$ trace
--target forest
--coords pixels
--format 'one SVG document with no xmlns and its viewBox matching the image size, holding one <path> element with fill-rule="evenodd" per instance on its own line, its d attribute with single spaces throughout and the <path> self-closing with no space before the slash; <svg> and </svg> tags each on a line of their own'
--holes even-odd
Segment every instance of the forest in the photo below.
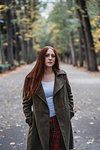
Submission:
<svg viewBox="0 0 100 150">
<path fill-rule="evenodd" d="M 100 0 L 1 0 L 0 3 L 0 71 L 1 73 L 6 70 L 10 70 L 15 68 L 20 65 L 29 64 L 36 60 L 39 52 L 43 47 L 49 45 L 53 46 L 56 50 L 58 54 L 61 61 L 67 64 L 71 64 L 71 65 L 85 68 L 90 71 L 100 71 Z"/>
</svg>

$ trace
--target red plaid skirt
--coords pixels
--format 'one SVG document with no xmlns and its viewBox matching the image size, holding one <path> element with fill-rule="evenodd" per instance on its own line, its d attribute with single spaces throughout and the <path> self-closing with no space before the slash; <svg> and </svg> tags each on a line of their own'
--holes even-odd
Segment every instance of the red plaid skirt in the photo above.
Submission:
<svg viewBox="0 0 100 150">
<path fill-rule="evenodd" d="M 50 118 L 50 123 L 49 136 L 49 150 L 61 150 L 61 132 L 58 121 L 56 115 Z"/>
</svg>

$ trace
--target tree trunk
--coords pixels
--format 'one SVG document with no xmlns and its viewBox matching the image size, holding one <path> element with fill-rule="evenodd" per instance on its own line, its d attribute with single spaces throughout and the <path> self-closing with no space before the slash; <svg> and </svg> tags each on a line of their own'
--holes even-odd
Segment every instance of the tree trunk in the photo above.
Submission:
<svg viewBox="0 0 100 150">
<path fill-rule="evenodd" d="M 90 67 L 89 66 L 89 62 L 88 49 L 86 38 L 83 24 L 82 18 L 82 14 L 80 10 L 81 9 L 77 9 L 77 16 L 80 20 L 81 27 L 82 37 L 81 38 L 83 41 L 85 53 L 85 57 L 87 65 L 87 66 L 88 71 Z M 79 6 L 80 6 L 78 0 L 76 0 L 76 4 Z"/>
<path fill-rule="evenodd" d="M 75 55 L 75 50 L 73 36 L 73 32 L 70 32 L 69 39 L 70 43 L 71 55 L 71 62 L 75 67 L 77 65 Z M 66 2 L 68 10 L 69 8 L 70 10 L 73 4 L 73 1 L 71 0 L 67 0 Z M 70 14 L 70 18 L 73 18 L 72 14 L 71 16 Z"/>
<path fill-rule="evenodd" d="M 24 58 L 23 56 L 25 62 L 27 63 L 28 59 L 28 55 L 27 46 L 27 41 L 23 40 L 23 44 L 24 48 L 23 51 L 24 49 L 24 56 L 23 54 Z"/>
<path fill-rule="evenodd" d="M 94 49 L 94 44 L 92 35 L 91 31 L 91 27 L 88 14 L 86 6 L 86 4 L 85 0 L 78 0 L 79 2 L 80 7 L 82 11 L 82 19 L 85 31 L 86 40 L 87 40 L 88 51 L 89 53 L 88 52 L 89 58 L 89 70 L 93 71 L 97 71 L 98 69 L 97 68 L 96 55 Z"/>
<path fill-rule="evenodd" d="M 0 60 L 2 64 L 6 64 L 5 63 L 4 50 L 2 46 L 2 37 L 1 28 L 1 24 L 0 26 Z"/>
<path fill-rule="evenodd" d="M 12 65 L 13 65 L 13 49 L 12 36 L 12 30 L 11 17 L 11 11 L 9 8 L 7 11 L 7 34 L 8 48 L 8 63 Z"/>
<path fill-rule="evenodd" d="M 79 50 L 80 52 L 79 57 L 80 63 L 80 67 L 83 67 L 84 55 L 84 50 L 83 46 L 82 35 L 81 29 L 82 28 L 78 27 L 78 31 L 79 39 Z"/>
<path fill-rule="evenodd" d="M 98 53 L 98 65 L 100 65 L 100 50 Z"/>
<path fill-rule="evenodd" d="M 73 33 L 71 31 L 70 36 L 70 41 L 71 53 L 72 63 L 75 67 L 76 65 L 75 52 L 74 43 L 73 37 Z"/>
<path fill-rule="evenodd" d="M 19 27 L 18 29 L 17 23 L 14 23 L 13 28 L 14 28 L 14 32 L 13 35 L 14 33 L 14 38 L 16 43 L 14 44 L 15 50 L 15 56 L 16 62 L 17 60 L 20 64 L 20 58 L 19 54 L 20 46 L 18 35 L 16 35 L 16 32 L 19 32 Z M 14 0 L 12 3 L 13 5 L 13 9 L 12 7 L 13 11 L 12 9 L 13 13 L 12 12 L 13 15 L 13 19 L 16 19 L 17 21 L 16 10 L 16 5 L 15 7 L 16 4 Z"/>
<path fill-rule="evenodd" d="M 0 31 L 0 63 L 2 63 L 2 55 L 1 54 L 2 50 L 1 39 L 1 29 Z"/>
<path fill-rule="evenodd" d="M 79 36 L 80 46 L 79 45 L 80 48 L 80 55 L 82 55 L 84 54 L 81 54 L 81 51 L 84 51 L 85 55 L 84 53 L 85 57 L 87 65 L 87 69 L 89 69 L 89 61 L 88 50 L 87 43 L 84 31 L 84 28 L 82 20 L 82 15 L 80 10 L 78 8 L 76 11 L 76 14 L 80 21 L 80 29 L 78 30 L 81 30 L 77 32 L 79 32 Z M 82 64 L 81 60 L 81 57 L 84 57 L 84 56 L 80 56 L 80 66 L 82 66 L 81 62 Z M 78 0 L 76 0 L 76 4 L 79 6 Z"/>
<path fill-rule="evenodd" d="M 28 63 L 32 63 L 34 59 L 33 48 L 33 44 L 32 39 L 31 37 L 29 41 L 27 42 L 29 42 L 28 46 L 29 44 L 28 49 Z"/>
</svg>

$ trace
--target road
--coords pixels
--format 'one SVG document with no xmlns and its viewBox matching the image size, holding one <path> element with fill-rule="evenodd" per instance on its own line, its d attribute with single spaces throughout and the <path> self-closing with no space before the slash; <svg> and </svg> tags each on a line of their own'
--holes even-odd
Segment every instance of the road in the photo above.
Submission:
<svg viewBox="0 0 100 150">
<path fill-rule="evenodd" d="M 72 118 L 72 123 L 74 136 L 74 140 L 75 150 L 100 150 L 100 78 L 88 73 L 73 67 L 71 65 L 67 65 L 62 63 L 60 65 L 61 69 L 65 70 L 67 73 L 68 77 L 72 90 L 74 101 L 74 105 L 75 115 L 73 119 Z M 31 64 L 18 71 L 16 71 L 5 76 L 0 77 L 0 150 L 26 150 L 26 146 L 28 130 L 28 126 L 25 122 L 25 119 L 22 108 L 22 89 L 25 77 L 28 73 L 33 68 L 33 64 Z"/>
</svg>

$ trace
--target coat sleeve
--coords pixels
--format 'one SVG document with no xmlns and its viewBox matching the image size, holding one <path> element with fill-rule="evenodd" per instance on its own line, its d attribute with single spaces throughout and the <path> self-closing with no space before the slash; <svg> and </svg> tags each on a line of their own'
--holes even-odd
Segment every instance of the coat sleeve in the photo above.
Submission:
<svg viewBox="0 0 100 150">
<path fill-rule="evenodd" d="M 27 96 L 27 92 L 28 78 L 27 80 L 26 83 L 27 81 L 26 88 L 26 89 L 24 93 L 23 100 L 22 105 L 23 103 L 23 111 L 25 115 L 26 120 L 25 118 L 26 124 L 27 122 L 30 127 L 32 124 L 32 113 L 33 115 L 31 107 L 32 105 L 32 99 L 28 100 L 26 94 Z"/>
<path fill-rule="evenodd" d="M 65 79 L 66 77 L 66 86 L 68 94 L 69 101 L 70 115 L 70 120 L 74 115 L 74 110 L 73 109 L 74 105 L 73 101 L 73 97 L 70 84 L 66 73 Z"/>
</svg>

